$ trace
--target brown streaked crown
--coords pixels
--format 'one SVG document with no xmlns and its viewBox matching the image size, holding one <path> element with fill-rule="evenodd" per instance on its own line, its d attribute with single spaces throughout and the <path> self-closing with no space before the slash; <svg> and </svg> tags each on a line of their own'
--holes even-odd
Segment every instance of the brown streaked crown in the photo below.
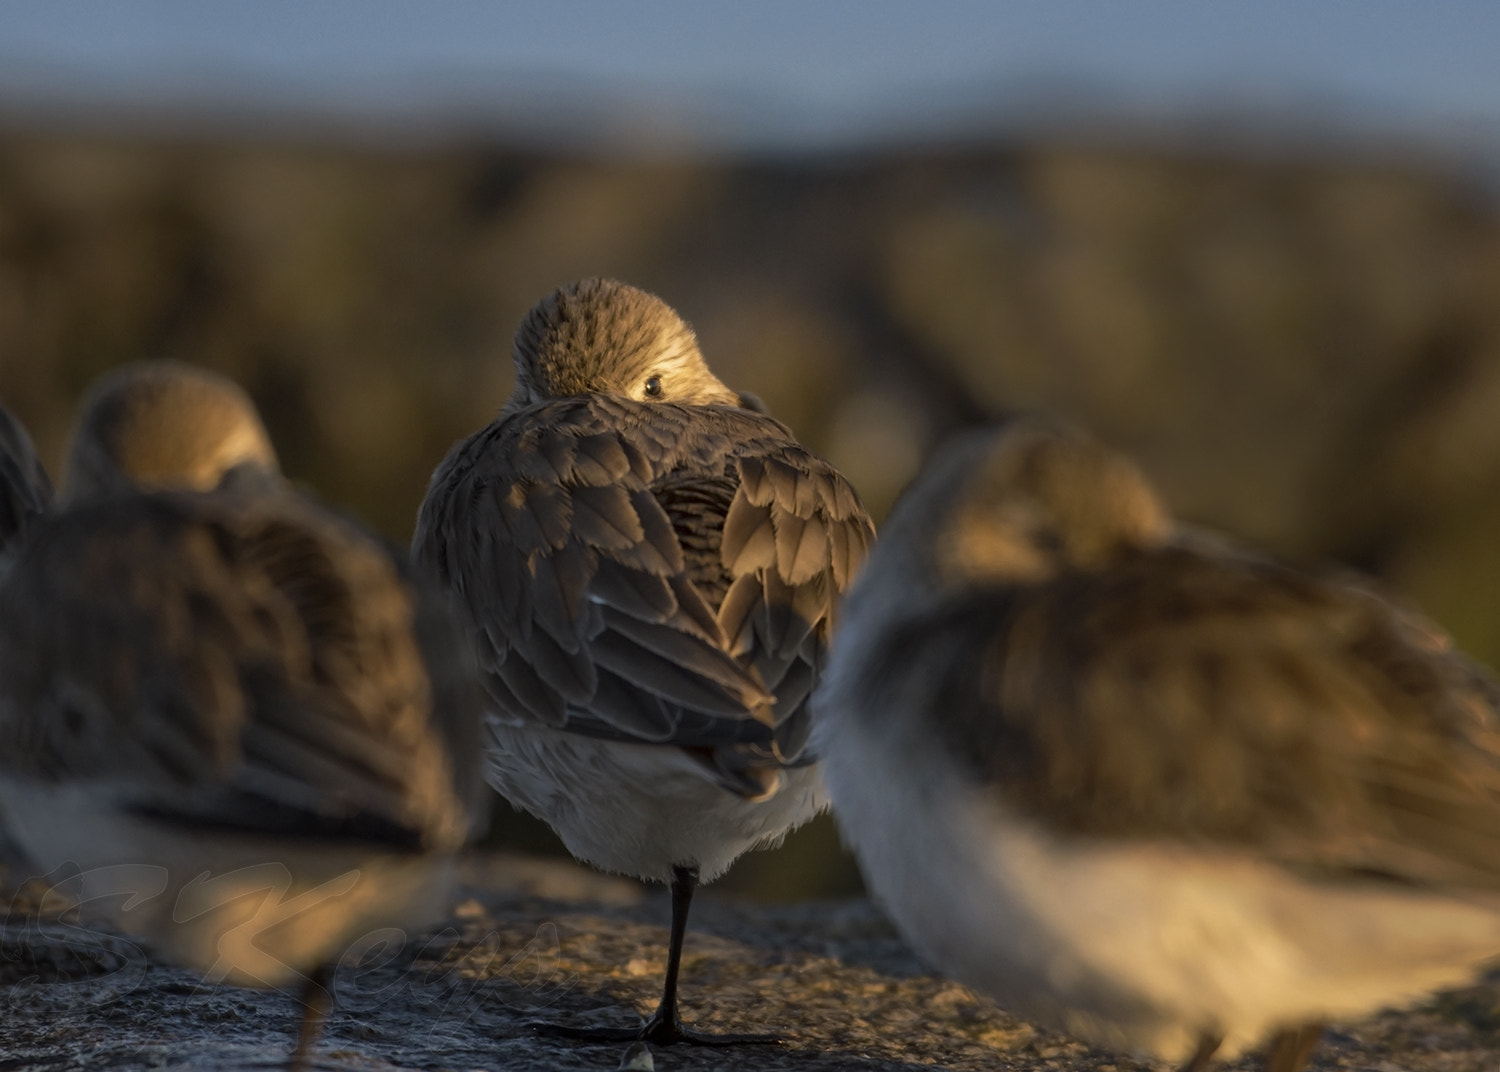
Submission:
<svg viewBox="0 0 1500 1072">
<path fill-rule="evenodd" d="M 229 471 L 248 466 L 270 474 L 280 473 L 277 457 L 253 403 L 239 386 L 215 372 L 176 362 L 155 361 L 129 365 L 101 377 L 89 390 L 81 406 L 69 450 L 65 490 L 72 499 L 130 488 L 208 490 L 217 487 Z"/>
<path fill-rule="evenodd" d="M 740 405 L 740 397 L 714 376 L 705 363 L 691 327 L 665 302 L 648 292 L 614 280 L 590 278 L 562 287 L 533 307 L 520 324 L 513 343 L 517 382 L 510 406 L 514 408 L 549 399 L 596 393 L 616 394 L 638 401 Z"/>
<path fill-rule="evenodd" d="M 885 540 L 901 552 L 888 552 L 890 568 L 929 585 L 934 595 L 976 584 L 1030 582 L 1068 570 L 1102 568 L 1125 550 L 1159 544 L 1171 531 L 1171 519 L 1141 472 L 1129 461 L 1076 430 L 1041 418 L 1021 417 L 1008 422 L 998 433 L 991 429 L 965 436 L 943 450 L 886 525 Z"/>
<path fill-rule="evenodd" d="M 1123 551 L 1159 542 L 1168 534 L 1171 519 L 1141 472 L 1132 462 L 1073 429 L 1034 419 L 1017 419 L 1004 430 L 967 481 L 951 516 L 948 531 L 937 548 L 945 573 L 969 580 L 1007 579 L 1012 570 L 1053 572 L 1059 568 L 1091 569 L 1106 565 Z"/>
</svg>

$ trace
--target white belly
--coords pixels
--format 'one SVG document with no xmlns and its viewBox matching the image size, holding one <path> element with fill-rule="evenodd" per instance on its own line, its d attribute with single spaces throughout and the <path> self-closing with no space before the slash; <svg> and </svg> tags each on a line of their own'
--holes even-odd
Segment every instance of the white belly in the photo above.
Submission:
<svg viewBox="0 0 1500 1072">
<path fill-rule="evenodd" d="M 671 881 L 673 866 L 698 866 L 702 882 L 711 881 L 747 850 L 774 844 L 827 806 L 821 778 L 815 766 L 784 771 L 780 789 L 767 799 L 750 802 L 716 785 L 694 767 L 695 761 L 674 747 L 613 742 L 542 728 L 514 728 L 490 719 L 486 776 L 491 785 L 511 802 L 544 820 L 557 832 L 573 855 L 603 870 L 660 882 Z"/>
<path fill-rule="evenodd" d="M 992 995 L 1007 1009 L 1103 1046 L 1184 1061 L 1203 1033 L 1223 1035 L 1226 1057 L 1258 1043 L 1275 1030 L 1315 1020 L 1357 1017 L 1469 979 L 1482 963 L 1500 954 L 1500 907 L 1367 879 L 1317 883 L 1246 855 L 1149 842 L 1060 841 L 1003 809 L 996 800 L 958 782 L 957 771 L 921 777 L 912 756 L 846 736 L 824 755 L 825 772 L 845 836 L 857 852 L 872 890 L 919 953 L 945 973 Z"/>
<path fill-rule="evenodd" d="M 214 830 L 201 832 L 148 820 L 110 808 L 98 793 L 28 781 L 0 780 L 0 800 L 15 838 L 43 873 L 56 876 L 87 918 L 104 919 L 144 941 L 166 960 L 202 971 L 208 983 L 274 987 L 297 983 L 314 967 L 335 961 L 354 943 L 386 928 L 416 929 L 442 916 L 455 869 L 452 855 L 382 852 L 369 843 L 282 840 Z"/>
</svg>

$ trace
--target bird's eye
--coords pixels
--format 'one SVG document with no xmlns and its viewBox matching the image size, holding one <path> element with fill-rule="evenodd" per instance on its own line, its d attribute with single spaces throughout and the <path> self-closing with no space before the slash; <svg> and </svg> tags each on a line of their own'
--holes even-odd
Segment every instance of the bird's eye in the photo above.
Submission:
<svg viewBox="0 0 1500 1072">
<path fill-rule="evenodd" d="M 645 381 L 643 389 L 646 396 L 652 398 L 660 397 L 662 392 L 661 376 L 657 375 L 653 375 Z"/>
</svg>

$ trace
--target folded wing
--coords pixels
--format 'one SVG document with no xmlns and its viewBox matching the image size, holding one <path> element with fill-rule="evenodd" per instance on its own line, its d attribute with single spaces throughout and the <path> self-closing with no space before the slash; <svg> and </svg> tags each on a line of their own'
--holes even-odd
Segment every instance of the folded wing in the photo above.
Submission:
<svg viewBox="0 0 1500 1072">
<path fill-rule="evenodd" d="M 94 787 L 127 808 L 168 821 L 288 834 L 347 834 L 425 849 L 461 844 L 479 807 L 477 701 L 462 664 L 463 646 L 436 595 L 419 591 L 382 546 L 351 524 L 289 493 L 274 496 L 225 493 L 131 495 L 75 507 L 44 522 L 6 582 L 0 625 L 0 762 L 24 776 Z"/>
<path fill-rule="evenodd" d="M 861 687 L 875 719 L 894 689 L 930 689 L 905 698 L 935 712 L 929 723 L 955 757 L 1013 808 L 1072 833 L 1244 846 L 1263 856 L 1330 877 L 1356 871 L 1408 882 L 1494 889 L 1500 880 L 1500 689 L 1489 675 L 1455 651 L 1437 627 L 1342 579 L 1314 577 L 1249 557 L 1216 556 L 1180 547 L 1150 550 L 1107 572 L 1066 574 L 1036 587 L 974 592 L 889 632 L 873 664 L 920 661 L 927 673 L 872 675 Z"/>
<path fill-rule="evenodd" d="M 806 699 L 822 663 L 836 601 L 863 558 L 873 530 L 851 487 L 832 468 L 798 446 L 782 425 L 758 412 L 730 407 L 634 403 L 614 396 L 592 395 L 539 404 L 509 415 L 456 448 L 435 475 L 419 520 L 414 554 L 459 593 L 471 616 L 482 667 L 499 717 L 618 740 L 708 750 L 729 785 L 740 770 L 801 760 L 808 730 Z"/>
</svg>

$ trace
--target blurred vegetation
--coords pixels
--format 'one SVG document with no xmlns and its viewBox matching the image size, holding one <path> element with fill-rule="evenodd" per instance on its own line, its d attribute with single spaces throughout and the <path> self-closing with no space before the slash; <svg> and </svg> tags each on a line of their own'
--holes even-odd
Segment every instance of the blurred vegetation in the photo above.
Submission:
<svg viewBox="0 0 1500 1072">
<path fill-rule="evenodd" d="M 301 144 L 168 142 L 0 133 L 0 399 L 30 426 L 55 474 L 76 397 L 97 373 L 126 360 L 164 356 L 203 363 L 237 377 L 260 403 L 289 473 L 405 543 L 429 473 L 452 443 L 492 418 L 510 391 L 509 338 L 523 311 L 557 284 L 585 275 L 614 275 L 660 293 L 695 325 L 708 358 L 727 383 L 759 394 L 802 438 L 845 469 L 880 515 L 934 443 L 955 426 L 1021 406 L 1069 415 L 1140 458 L 1178 512 L 1295 557 L 1337 557 L 1383 576 L 1494 666 L 1500 659 L 1500 218 L 1488 195 L 1459 176 L 1417 159 L 1246 159 L 1061 142 L 821 159 L 648 162 L 533 155 L 486 146 L 404 154 Z M 839 891 L 852 873 L 823 822 L 777 853 L 746 857 L 725 885 L 771 897 Z M 541 832 L 505 821 L 501 836 L 524 843 Z"/>
</svg>

